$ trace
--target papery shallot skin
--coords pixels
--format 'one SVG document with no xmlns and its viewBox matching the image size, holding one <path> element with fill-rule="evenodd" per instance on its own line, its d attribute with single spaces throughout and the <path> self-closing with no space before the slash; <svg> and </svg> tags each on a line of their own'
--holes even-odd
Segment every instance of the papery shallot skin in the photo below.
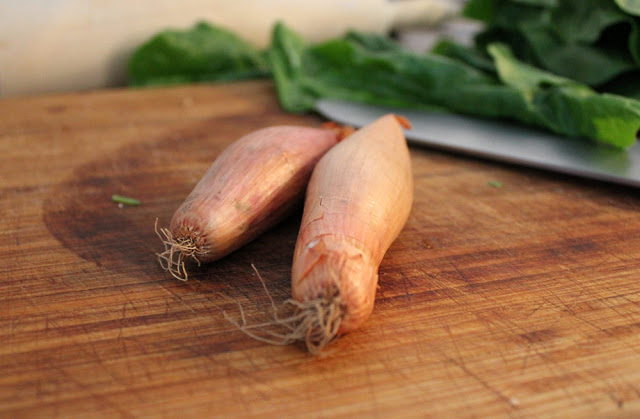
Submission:
<svg viewBox="0 0 640 419">
<path fill-rule="evenodd" d="M 335 130 L 292 126 L 275 126 L 258 130 L 239 139 L 230 145 L 213 163 L 172 217 L 169 229 L 174 237 L 192 237 L 200 248 L 197 258 L 199 262 L 210 262 L 221 258 L 251 241 L 287 216 L 303 199 L 305 189 L 315 164 L 328 150 L 338 142 L 339 136 Z"/>
<path fill-rule="evenodd" d="M 352 134 L 327 152 L 315 167 L 307 189 L 303 216 L 294 254 L 292 270 L 292 296 L 294 300 L 304 302 L 319 298 L 338 298 L 344 315 L 338 330 L 338 335 L 357 329 L 372 313 L 378 278 L 378 268 L 386 252 L 406 223 L 411 210 L 413 199 L 413 179 L 409 152 L 399 119 L 394 115 L 386 115 Z"/>
</svg>

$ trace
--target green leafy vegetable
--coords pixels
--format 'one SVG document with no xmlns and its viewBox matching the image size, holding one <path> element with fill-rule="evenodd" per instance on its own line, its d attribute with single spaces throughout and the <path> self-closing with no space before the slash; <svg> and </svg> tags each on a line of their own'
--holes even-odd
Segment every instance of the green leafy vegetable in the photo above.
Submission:
<svg viewBox="0 0 640 419">
<path fill-rule="evenodd" d="M 462 62 L 483 71 L 494 74 L 497 72 L 494 64 L 490 57 L 473 48 L 461 45 L 446 39 L 442 39 L 434 46 L 432 52 L 439 55 L 447 56 L 451 58 Z"/>
<path fill-rule="evenodd" d="M 640 77 L 640 17 L 640 2 L 636 0 L 545 0 L 470 0 L 463 11 L 466 16 L 483 21 L 487 28 L 475 38 L 478 51 L 486 52 L 487 45 L 496 42 L 507 43 L 517 54 L 518 58 L 552 72 L 597 88 L 618 78 L 633 79 Z"/>
<path fill-rule="evenodd" d="M 313 111 L 319 98 L 335 98 L 365 103 L 444 112 L 454 112 L 478 117 L 513 120 L 567 136 L 584 137 L 619 148 L 625 148 L 634 143 L 640 126 L 640 102 L 631 98 L 640 96 L 640 78 L 629 76 L 640 74 L 633 64 L 640 40 L 637 18 L 624 12 L 610 0 L 583 0 L 594 9 L 595 17 L 577 4 L 567 5 L 567 0 L 470 0 L 466 12 L 483 19 L 489 25 L 472 47 L 462 46 L 443 39 L 430 54 L 419 54 L 405 50 L 390 38 L 371 34 L 353 33 L 318 44 L 308 44 L 297 34 L 282 23 L 274 25 L 271 46 L 262 53 L 227 31 L 202 23 L 186 32 L 166 31 L 153 38 L 136 52 L 130 61 L 133 84 L 145 84 L 237 79 L 270 75 L 274 79 L 281 106 L 291 112 Z M 563 72 L 550 70 L 540 62 L 557 64 L 570 61 L 581 55 L 584 61 Z M 611 52 L 603 46 L 623 34 L 625 47 Z M 589 32 L 571 18 L 579 15 L 595 33 Z M 525 42 L 527 47 L 513 49 L 514 40 Z M 548 41 L 548 56 L 542 53 L 542 45 Z M 599 86 L 590 85 L 583 79 L 598 80 Z"/>
<path fill-rule="evenodd" d="M 307 45 L 293 31 L 279 23 L 274 29 L 272 47 L 270 54 L 272 69 L 282 105 L 285 109 L 295 112 L 310 111 L 314 109 L 316 100 L 323 97 L 337 98 L 376 104 L 427 109 L 452 109 L 460 112 L 498 117 L 504 116 L 503 103 L 518 99 L 510 89 L 506 89 L 494 78 L 477 69 L 445 57 L 429 54 L 419 55 L 408 52 L 395 45 L 389 48 L 372 50 L 352 34 L 316 45 Z M 486 95 L 494 96 L 495 100 L 480 106 Z"/>
<path fill-rule="evenodd" d="M 585 137 L 623 149 L 633 144 L 640 124 L 640 102 L 617 95 L 598 93 L 584 84 L 538 69 L 517 59 L 507 45 L 495 43 L 489 46 L 487 59 L 468 51 L 449 49 L 449 57 L 430 54 L 413 54 L 395 46 L 370 48 L 371 42 L 363 43 L 352 35 L 315 45 L 307 45 L 292 31 L 280 24 L 274 30 L 270 60 L 282 106 L 289 111 L 298 112 L 313 110 L 317 99 L 326 97 L 370 103 L 422 109 L 433 107 L 475 116 L 512 119 L 568 136 Z M 450 56 L 463 56 L 463 60 L 456 60 Z M 448 48 L 444 43 L 440 49 Z"/>
<path fill-rule="evenodd" d="M 539 118 L 541 124 L 552 131 L 577 136 L 586 136 L 620 148 L 626 148 L 634 143 L 640 121 L 640 102 L 620 96 L 608 94 L 598 94 L 588 87 L 572 80 L 553 75 L 517 60 L 508 47 L 502 44 L 493 44 L 489 46 L 489 54 L 494 58 L 500 78 L 505 84 L 518 90 L 527 104 L 528 109 Z"/>
<path fill-rule="evenodd" d="M 209 81 L 224 81 L 264 77 L 269 73 L 268 65 L 265 55 L 229 31 L 200 22 L 188 31 L 168 30 L 161 32 L 137 49 L 130 59 L 129 66 L 130 83 L 135 86 L 152 85 L 162 85 Z"/>
</svg>

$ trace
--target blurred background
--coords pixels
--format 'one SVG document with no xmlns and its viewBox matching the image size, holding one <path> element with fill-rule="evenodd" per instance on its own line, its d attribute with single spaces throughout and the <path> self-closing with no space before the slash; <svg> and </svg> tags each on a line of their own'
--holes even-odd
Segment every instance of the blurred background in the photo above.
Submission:
<svg viewBox="0 0 640 419">
<path fill-rule="evenodd" d="M 125 86 L 127 82 L 127 61 L 134 50 L 157 32 L 167 28 L 186 29 L 201 20 L 229 29 L 261 49 L 269 44 L 271 26 L 276 21 L 281 19 L 312 43 L 341 35 L 348 29 L 388 34 L 392 33 L 404 44 L 414 50 L 428 50 L 436 35 L 445 34 L 465 42 L 475 29 L 474 25 L 456 18 L 464 0 L 323 0 L 319 2 L 292 0 L 185 0 L 181 1 L 165 0 L 0 0 L 0 97 L 4 97 Z"/>
</svg>

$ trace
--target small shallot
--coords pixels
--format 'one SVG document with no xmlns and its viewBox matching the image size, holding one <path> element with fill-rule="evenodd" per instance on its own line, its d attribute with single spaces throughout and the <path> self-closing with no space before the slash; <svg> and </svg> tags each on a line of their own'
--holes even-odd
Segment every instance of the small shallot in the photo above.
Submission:
<svg viewBox="0 0 640 419">
<path fill-rule="evenodd" d="M 318 128 L 291 126 L 277 126 L 261 129 L 245 136 L 232 143 L 213 163 L 172 217 L 169 228 L 155 229 L 164 244 L 164 252 L 157 254 L 160 265 L 180 281 L 188 278 L 184 260 L 191 259 L 198 264 L 218 260 L 251 241 L 283 219 L 302 201 L 309 178 L 315 165 L 322 156 L 342 138 L 352 132 L 346 127 L 341 127 L 330 123 L 326 127 Z"/>
</svg>

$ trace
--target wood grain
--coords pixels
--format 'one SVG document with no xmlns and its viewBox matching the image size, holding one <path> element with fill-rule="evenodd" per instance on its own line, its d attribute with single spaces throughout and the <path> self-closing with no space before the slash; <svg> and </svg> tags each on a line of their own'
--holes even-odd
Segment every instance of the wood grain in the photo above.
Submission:
<svg viewBox="0 0 640 419">
<path fill-rule="evenodd" d="M 640 199 L 637 190 L 483 161 L 417 147 L 411 148 L 417 194 L 408 225 L 386 255 L 380 270 L 380 285 L 373 315 L 361 330 L 344 337 L 318 358 L 307 354 L 301 346 L 276 347 L 248 338 L 225 319 L 221 311 L 238 320 L 241 304 L 250 323 L 267 320 L 271 304 L 250 266 L 254 262 L 276 302 L 289 297 L 289 273 L 299 214 L 220 262 L 195 270 L 188 283 L 176 281 L 159 269 L 153 254 L 162 247 L 153 230 L 155 218 L 164 224 L 214 158 L 236 138 L 255 129 L 276 124 L 319 125 L 318 117 L 287 115 L 280 110 L 269 82 L 165 89 L 100 91 L 89 93 L 0 100 L 0 274 L 0 417 L 174 417 L 287 415 L 325 417 L 380 416 L 516 416 L 632 416 L 640 413 Z M 109 200 L 114 193 L 140 198 L 141 206 L 120 208 Z"/>
</svg>

